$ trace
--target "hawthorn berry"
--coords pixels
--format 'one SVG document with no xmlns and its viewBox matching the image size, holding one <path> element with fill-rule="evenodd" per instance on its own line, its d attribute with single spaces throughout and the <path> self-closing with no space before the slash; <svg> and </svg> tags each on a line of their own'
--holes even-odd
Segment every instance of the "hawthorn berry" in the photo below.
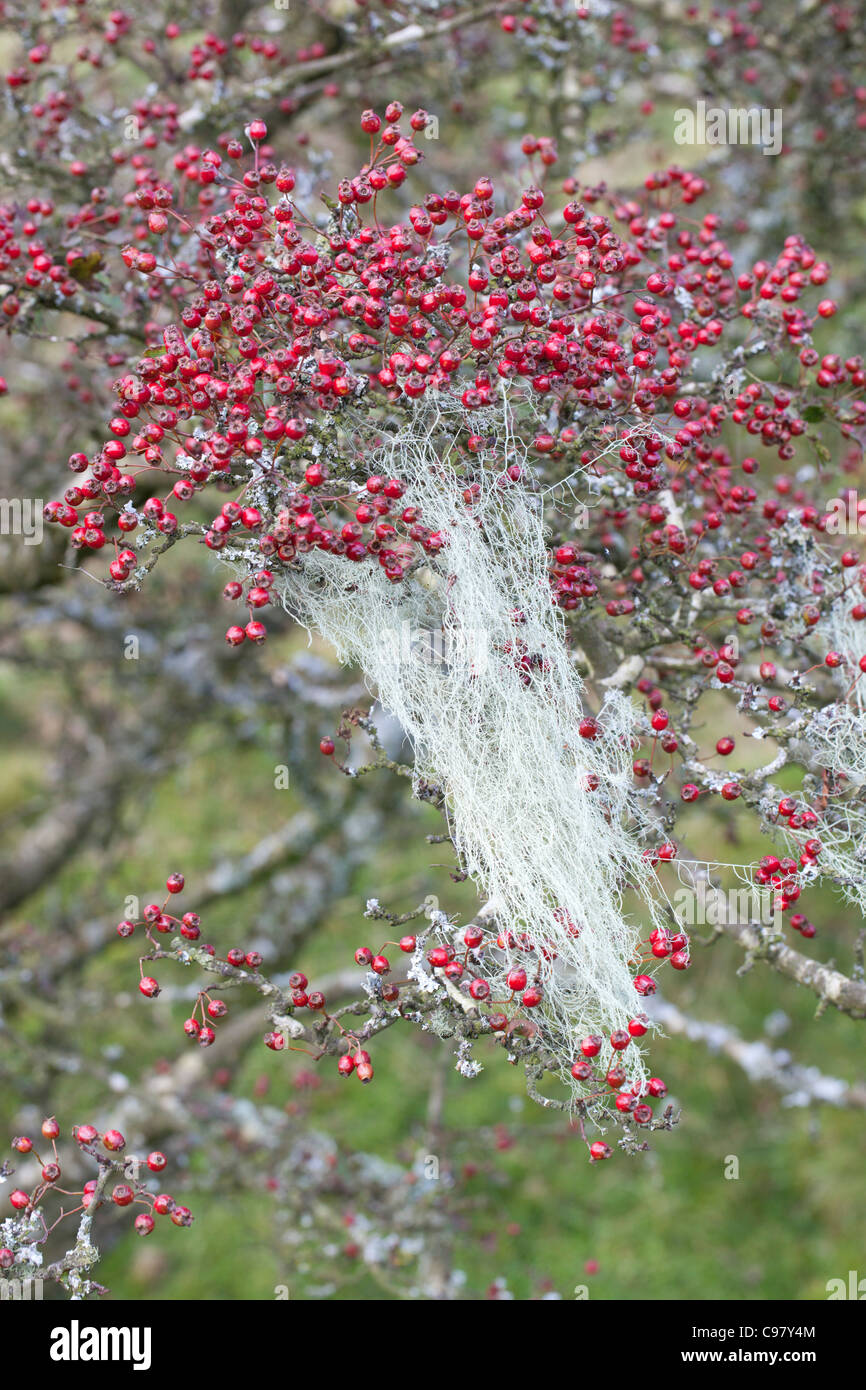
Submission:
<svg viewBox="0 0 866 1390">
<path fill-rule="evenodd" d="M 590 1153 L 592 1161 L 600 1161 L 608 1159 L 612 1156 L 612 1148 L 602 1141 L 595 1141 L 590 1146 Z"/>
</svg>

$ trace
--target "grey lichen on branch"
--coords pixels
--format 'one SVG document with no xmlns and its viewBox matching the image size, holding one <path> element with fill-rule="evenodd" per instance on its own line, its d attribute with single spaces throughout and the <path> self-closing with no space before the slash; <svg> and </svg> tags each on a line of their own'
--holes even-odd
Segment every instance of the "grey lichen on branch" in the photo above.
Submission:
<svg viewBox="0 0 866 1390">
<path fill-rule="evenodd" d="M 92 1243 L 91 1236 L 94 1216 L 102 1204 L 109 1179 L 119 1165 L 100 1159 L 99 1173 L 88 1205 L 81 1215 L 75 1243 L 60 1260 L 47 1267 L 46 1276 L 62 1285 L 68 1292 L 71 1300 L 75 1301 L 83 1299 L 93 1292 L 103 1296 L 109 1291 L 88 1277 L 88 1272 L 100 1259 L 99 1249 Z"/>
</svg>

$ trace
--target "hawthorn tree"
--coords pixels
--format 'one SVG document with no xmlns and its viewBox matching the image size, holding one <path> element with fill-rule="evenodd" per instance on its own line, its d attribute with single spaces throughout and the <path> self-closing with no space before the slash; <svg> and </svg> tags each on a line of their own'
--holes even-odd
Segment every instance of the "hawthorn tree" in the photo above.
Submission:
<svg viewBox="0 0 866 1390">
<path fill-rule="evenodd" d="M 523 1069 L 530 1098 L 576 1126 L 592 1163 L 639 1152 L 679 1118 L 651 1064 L 653 1031 L 693 1028 L 655 995 L 662 980 L 672 999 L 696 949 L 724 935 L 743 949 L 743 971 L 759 963 L 856 1021 L 866 1016 L 861 937 L 834 942 L 836 964 L 814 955 L 810 893 L 823 882 L 864 912 L 866 584 L 858 477 L 866 432 L 866 372 L 840 323 L 830 252 L 799 227 L 820 170 L 845 216 L 866 117 L 866 91 L 853 80 L 861 41 L 844 6 L 752 6 L 673 19 L 663 6 L 633 4 L 610 14 L 546 3 L 476 8 L 321 5 L 304 16 L 310 45 L 292 54 L 272 15 L 183 14 L 142 16 L 85 5 L 31 15 L 7 7 L 24 40 L 5 78 L 13 116 L 2 162 L 10 185 L 0 210 L 2 309 L 9 341 L 63 384 L 70 419 L 43 410 L 12 469 L 56 467 L 60 434 L 73 478 L 44 509 L 45 541 L 32 560 L 20 545 L 6 586 L 23 588 L 21 628 L 5 640 L 5 659 L 25 663 L 45 628 L 59 635 L 50 660 L 76 690 L 77 725 L 60 739 L 75 786 L 7 855 L 0 890 L 12 908 L 113 824 L 132 785 L 184 753 L 191 728 L 253 709 L 274 719 L 306 810 L 205 885 L 167 864 L 166 892 L 117 924 L 145 1001 L 198 984 L 177 1041 L 195 1054 L 168 1064 L 149 1119 L 177 1130 L 207 1049 L 258 1035 L 273 1053 L 304 1052 L 352 1084 L 375 1082 L 377 1036 L 390 1028 L 434 1034 L 466 1079 L 501 1059 Z M 585 162 L 627 152 L 668 91 L 672 43 L 684 53 L 672 94 L 686 101 L 715 81 L 782 110 L 794 136 L 779 165 L 789 172 L 761 242 L 726 195 L 714 204 L 713 167 L 665 161 L 642 179 L 586 177 Z M 458 920 L 431 894 L 406 906 L 369 896 L 354 957 L 316 974 L 304 959 L 308 939 L 409 792 L 441 819 L 427 840 L 445 846 L 444 878 L 476 885 L 477 909 Z M 532 106 L 533 129 L 452 181 L 438 111 L 380 97 L 389 84 L 417 86 L 433 60 L 453 64 L 466 96 L 450 94 L 457 125 L 487 96 L 476 70 L 495 53 Z M 284 865 L 317 881 L 313 899 L 297 908 L 275 971 L 257 946 L 203 942 L 207 903 Z M 423 1232 L 413 1292 L 457 1297 L 443 1236 L 449 1209 L 367 1174 L 364 1198 L 395 1244 Z M 78 1190 L 79 1240 L 49 1271 L 72 1293 L 92 1293 L 90 1223 L 119 1167 L 115 1131 L 79 1124 L 75 1139 L 100 1175 Z M 18 1274 L 34 1270 L 63 1168 L 56 1151 L 12 1197 L 0 1264 Z M 301 1144 L 280 1160 L 284 1217 L 295 1240 L 312 1190 L 325 1226 L 347 1190 L 327 1155 L 318 1167 Z M 146 640 L 173 659 L 130 691 L 104 668 L 133 602 Z M 350 672 L 305 655 L 274 680 L 267 639 L 294 623 L 320 635 Z M 142 1204 L 135 1230 L 148 1235 L 156 1214 L 186 1226 L 189 1210 L 138 1179 L 112 1188 L 114 1205 Z M 51 955 L 49 977 L 107 940 L 103 921 Z M 298 125 L 321 109 L 341 112 L 325 152 Z M 806 60 L 818 26 L 829 57 L 819 69 Z M 737 855 L 738 841 L 760 832 L 764 854 Z M 210 578 L 177 568 L 194 546 Z M 740 155 L 719 176 L 737 189 L 746 168 Z M 616 93 L 616 120 L 598 113 Z M 219 1129 L 216 1101 L 201 1119 Z"/>
</svg>

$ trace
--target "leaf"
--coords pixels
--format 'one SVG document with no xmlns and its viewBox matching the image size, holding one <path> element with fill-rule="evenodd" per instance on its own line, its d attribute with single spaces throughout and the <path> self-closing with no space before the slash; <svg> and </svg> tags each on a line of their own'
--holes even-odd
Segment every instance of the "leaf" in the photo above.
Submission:
<svg viewBox="0 0 866 1390">
<path fill-rule="evenodd" d="M 102 267 L 104 262 L 103 254 L 97 250 L 88 254 L 76 257 L 69 266 L 69 274 L 77 282 L 85 286 L 89 285 Z"/>
<path fill-rule="evenodd" d="M 804 408 L 801 412 L 802 418 L 809 423 L 815 423 L 823 419 L 825 415 L 824 407 L 819 405 L 811 405 Z"/>
</svg>

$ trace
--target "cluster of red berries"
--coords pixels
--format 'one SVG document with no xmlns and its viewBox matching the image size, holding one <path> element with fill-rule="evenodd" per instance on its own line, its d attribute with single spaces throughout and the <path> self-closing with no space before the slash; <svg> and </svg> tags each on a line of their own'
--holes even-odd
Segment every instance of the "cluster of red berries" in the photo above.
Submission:
<svg viewBox="0 0 866 1390">
<path fill-rule="evenodd" d="M 125 919 L 118 924 L 117 933 L 124 938 L 132 936 L 138 926 L 143 926 L 147 937 L 156 950 L 160 949 L 152 934 L 154 930 L 163 935 L 175 932 L 188 941 L 197 943 L 198 949 L 215 958 L 216 952 L 213 944 L 200 942 L 201 932 L 201 917 L 195 912 L 189 911 L 179 918 L 165 911 L 171 898 L 183 891 L 185 884 L 184 875 L 176 872 L 169 875 L 166 884 L 168 896 L 162 904 L 152 903 L 145 906 L 141 921 Z M 205 1047 L 215 1042 L 216 1034 L 213 1024 L 227 1015 L 228 1009 L 223 1000 L 214 997 L 206 990 L 201 990 L 191 1016 L 183 1023 L 184 1035 Z M 257 951 L 234 947 L 226 953 L 225 961 L 230 966 L 256 972 L 262 964 L 263 956 Z M 141 976 L 138 989 L 147 998 L 156 998 L 160 993 L 160 986 L 155 977 L 144 973 L 144 963 L 149 958 L 145 957 L 140 961 Z M 201 1022 L 195 1015 L 200 1012 Z"/>
<path fill-rule="evenodd" d="M 718 616 L 747 631 L 759 627 L 762 644 L 798 639 L 767 615 L 766 594 L 785 580 L 773 563 L 778 532 L 794 515 L 808 530 L 827 531 L 826 502 L 781 476 L 773 484 L 776 497 L 761 503 L 748 478 L 759 470 L 751 453 L 738 464 L 718 437 L 726 420 L 744 430 L 751 446 L 772 447 L 785 460 L 816 412 L 835 414 L 845 434 L 863 421 L 848 388 L 858 388 L 863 365 L 856 359 L 820 358 L 804 338 L 814 322 L 795 301 L 826 283 L 829 268 L 801 238 L 791 236 L 777 262 L 757 262 L 738 278 L 717 217 L 707 213 L 696 229 L 678 212 L 707 191 L 702 183 L 671 167 L 652 176 L 646 190 L 659 203 L 654 217 L 638 202 L 614 201 L 611 219 L 594 210 L 600 194 L 566 179 L 566 194 L 581 194 L 563 207 L 561 235 L 536 184 L 524 189 L 518 206 L 497 217 L 492 181 L 481 177 L 468 194 L 430 194 L 409 211 L 408 224 L 385 228 L 364 209 L 403 179 L 420 155 L 412 137 L 425 128 L 426 112 L 415 112 L 402 134 L 400 103 L 360 119 L 370 137 L 371 159 L 356 177 L 340 185 L 327 248 L 292 199 L 293 173 L 269 163 L 264 122 L 252 122 L 246 132 L 257 151 L 254 167 L 235 177 L 225 165 L 242 157 L 244 145 L 228 138 L 216 150 L 188 152 L 183 177 L 197 180 L 203 196 L 196 298 L 187 299 L 180 321 L 164 330 L 137 373 L 118 382 L 119 409 L 87 475 L 48 511 L 71 529 L 73 542 L 101 549 L 112 512 L 124 536 L 143 524 L 169 539 L 178 529 L 177 510 L 210 483 L 238 493 L 211 520 L 192 526 L 214 550 L 230 547 L 249 565 L 249 577 L 225 585 L 225 596 L 248 609 L 245 621 L 231 624 L 225 637 L 233 647 L 267 637 L 263 620 L 280 566 L 296 564 L 314 546 L 353 561 L 378 563 L 390 581 L 410 575 L 416 562 L 447 544 L 404 499 L 401 480 L 366 476 L 351 450 L 339 473 L 357 477 L 330 485 L 324 434 L 346 405 L 395 408 L 430 389 L 458 392 L 470 412 L 491 401 L 498 380 L 507 380 L 513 393 L 555 402 L 566 423 L 560 428 L 535 429 L 528 441 L 539 463 L 611 476 L 619 484 L 617 505 L 594 508 L 584 543 L 554 546 L 550 574 L 554 601 L 566 612 L 591 611 L 601 601 L 609 618 L 629 619 L 661 565 L 684 566 L 684 578 L 716 606 Z M 798 347 L 804 375 L 800 387 L 783 389 L 754 379 L 725 404 L 682 390 L 694 353 L 720 339 L 737 315 Z M 143 247 L 152 237 L 169 248 L 179 192 L 142 167 L 135 196 L 138 243 L 124 254 L 158 298 L 173 281 L 159 257 Z M 737 644 L 701 642 L 693 652 L 708 681 L 783 716 L 789 706 L 781 692 L 758 695 L 739 677 Z M 657 742 L 672 759 L 681 746 L 669 725 L 663 691 L 645 676 L 638 688 L 652 713 L 653 748 L 633 763 L 638 779 L 650 777 Z M 139 470 L 161 469 L 176 476 L 167 497 L 151 496 L 139 511 L 130 503 Z M 604 449 L 581 451 L 569 407 L 599 411 Z M 473 457 L 486 448 L 485 436 L 465 431 L 455 445 L 469 475 L 463 501 L 471 507 Z M 201 998 L 189 1035 L 208 1046 L 219 1001 Z M 632 531 L 632 567 L 612 577 L 598 553 L 627 542 Z M 658 418 L 658 430 L 608 423 L 611 411 L 628 408 Z M 110 576 L 118 584 L 135 574 L 136 551 L 116 545 Z M 707 779 L 704 791 L 738 801 L 744 791 L 737 777 Z M 802 632 L 815 626 L 822 612 L 817 577 L 802 608 Z M 749 546 L 730 559 L 729 526 L 750 527 Z M 515 642 L 513 657 L 529 682 L 538 656 Z M 533 138 L 524 142 L 525 154 L 555 163 L 555 148 Z M 857 557 L 845 551 L 846 585 L 864 588 L 864 570 L 850 574 Z M 702 787 L 685 780 L 679 795 L 686 805 L 700 797 Z M 437 236 L 449 241 L 451 275 L 446 282 Z M 583 738 L 598 738 L 599 721 L 587 715 L 579 729 Z M 774 683 L 776 663 L 764 660 L 760 679 Z M 85 455 L 73 455 L 75 472 L 88 472 Z M 670 845 L 651 852 L 654 862 L 670 857 Z M 247 497 L 253 475 L 267 483 Z M 816 315 L 827 318 L 831 301 L 820 301 Z M 692 518 L 671 515 L 671 500 Z M 332 755 L 333 739 L 322 740 L 322 753 Z"/>
<path fill-rule="evenodd" d="M 599 590 L 598 557 L 591 552 L 582 550 L 575 544 L 564 544 L 556 548 L 550 572 L 554 601 L 566 611 L 572 611 L 582 606 L 582 601 L 594 599 Z M 616 613 L 611 612 L 611 616 L 618 616 L 632 610 L 634 605 L 631 599 L 610 600 L 608 611 L 613 603 L 618 607 Z"/>
<path fill-rule="evenodd" d="M 641 1126 L 649 1125 L 653 1118 L 653 1110 L 648 1098 L 661 1099 L 667 1095 L 667 1086 L 661 1078 L 653 1077 L 645 1084 L 637 1082 L 626 1089 L 626 1072 L 620 1058 L 633 1039 L 644 1036 L 649 1026 L 646 1015 L 638 1015 L 628 1023 L 627 1029 L 618 1029 L 611 1033 L 609 1040 L 609 1054 L 606 1060 L 600 1060 L 606 1043 L 601 1035 L 592 1034 L 583 1038 L 579 1047 L 581 1055 L 573 1064 L 571 1070 L 572 1077 L 581 1084 L 600 1088 L 587 1095 L 586 1100 L 614 1095 L 616 1111 Z M 608 1159 L 612 1154 L 612 1149 L 601 1140 L 590 1144 L 590 1156 L 593 1161 Z"/>
<path fill-rule="evenodd" d="M 347 558 L 352 563 L 375 559 L 391 582 L 400 582 L 413 562 L 439 551 L 446 542 L 442 534 L 422 525 L 419 507 L 397 505 L 405 490 L 402 481 L 373 475 L 366 480 L 362 494 L 322 495 L 315 491 L 327 483 L 325 467 L 315 462 L 306 468 L 304 480 L 310 491 L 299 491 L 277 515 L 271 531 L 259 540 L 259 552 L 280 564 L 290 564 L 314 548 Z M 235 647 L 247 640 L 260 643 L 267 634 L 263 623 L 252 615 L 269 605 L 275 576 L 272 569 L 260 569 L 246 583 L 231 580 L 222 591 L 229 601 L 243 598 L 249 610 L 249 622 L 228 627 L 226 641 Z M 235 525 L 254 533 L 261 530 L 265 521 L 259 510 L 227 501 L 206 532 L 205 541 L 211 549 L 222 549 Z M 350 519 L 331 521 L 334 512 L 348 513 Z"/>
<path fill-rule="evenodd" d="M 664 927 L 652 928 L 647 939 L 641 943 L 632 963 L 638 969 L 644 964 L 668 961 L 675 970 L 682 971 L 690 967 L 689 937 L 682 929 L 674 931 Z M 634 985 L 640 995 L 655 993 L 657 986 L 655 980 L 651 977 L 643 974 L 637 974 Z M 676 846 L 664 845 L 658 857 L 663 860 L 672 860 L 676 855 Z"/>
<path fill-rule="evenodd" d="M 672 439 L 659 433 L 623 431 L 618 457 L 606 465 L 584 450 L 574 463 L 620 472 L 637 507 L 669 482 L 664 463 L 726 455 L 710 445 L 729 413 L 723 405 L 677 392 L 695 351 L 720 337 L 738 296 L 729 249 L 718 237 L 718 217 L 707 213 L 696 236 L 670 207 L 652 224 L 638 203 L 617 203 L 612 220 L 590 209 L 590 189 L 562 209 L 563 235 L 552 235 L 544 191 L 525 187 L 518 207 L 496 217 L 491 179 L 479 178 L 469 194 L 429 195 L 409 212 L 410 227 L 363 224 L 364 207 L 422 157 L 410 137 L 400 133 L 401 104 L 390 103 L 384 118 L 367 111 L 361 125 L 371 133 L 372 158 L 357 176 L 341 185 L 327 253 L 310 239 L 314 227 L 292 200 L 293 173 L 259 161 L 239 179 L 226 171 L 218 150 L 200 152 L 199 174 L 224 207 L 195 226 L 177 209 L 177 190 L 143 170 L 134 199 L 145 220 L 145 236 L 170 237 L 175 227 L 197 232 L 201 254 L 194 295 L 132 374 L 117 381 L 118 412 L 109 423 L 110 436 L 92 459 L 75 453 L 69 465 L 84 477 L 45 510 L 47 519 L 71 528 L 73 544 L 97 550 L 105 544 L 107 512 L 125 535 L 143 523 L 170 537 L 179 527 L 174 506 L 188 503 L 210 482 L 232 485 L 253 468 L 272 485 L 273 512 L 239 498 L 226 502 L 208 525 L 194 527 L 212 549 L 224 549 L 232 531 L 252 537 L 267 563 L 290 563 L 312 544 L 359 560 L 373 554 L 391 579 L 401 579 L 417 548 L 433 552 L 445 542 L 425 528 L 415 508 L 400 507 L 400 480 L 367 479 L 369 497 L 325 495 L 326 469 L 317 459 L 319 426 L 347 402 L 410 400 L 431 389 L 458 391 L 467 410 L 487 405 L 502 378 L 528 396 L 555 396 L 604 413 L 624 404 L 649 415 L 664 407 L 679 426 Z M 597 592 L 597 579 L 575 558 L 555 561 L 556 599 L 568 609 Z M 157 469 L 176 476 L 167 498 L 150 497 L 139 514 L 130 501 L 139 472 Z M 760 430 L 759 439 L 783 448 L 802 425 L 777 390 L 773 430 Z M 557 434 L 537 431 L 531 443 L 538 456 L 564 457 L 575 450 L 578 432 L 568 424 Z M 131 246 L 124 259 L 146 277 L 159 267 L 158 295 L 181 288 L 155 254 Z M 436 246 L 456 241 L 469 256 L 463 278 L 447 284 Z M 762 279 L 760 304 L 783 305 L 792 285 L 775 267 Z M 653 185 L 690 201 L 697 193 L 675 167 L 655 176 Z M 748 388 L 749 418 L 736 408 L 729 417 L 750 431 L 768 387 L 755 382 Z M 135 569 L 136 552 L 116 545 L 110 576 L 121 584 Z M 824 273 L 811 248 L 793 238 L 786 261 Z M 252 613 L 248 624 L 233 627 L 230 641 L 262 640 L 264 630 Z M 251 609 L 268 602 L 267 570 L 253 576 Z M 633 297 L 630 310 L 595 307 L 614 288 Z M 633 611 L 632 592 L 606 599 L 611 617 Z M 469 456 L 485 447 L 484 436 L 468 433 L 458 446 Z M 712 528 L 719 495 L 716 482 L 700 532 Z M 600 523 L 622 525 L 629 509 L 604 509 Z M 657 539 L 676 553 L 679 530 L 669 526 Z M 675 301 L 677 287 L 689 291 L 694 318 Z M 330 507 L 354 509 L 352 519 L 333 522 Z M 263 121 L 247 128 L 256 147 L 266 132 Z M 713 581 L 699 566 L 691 582 L 698 588 Z M 226 142 L 229 158 L 243 154 L 241 142 Z M 648 518 L 664 523 L 668 511 L 659 504 Z M 425 113 L 415 113 L 408 124 L 415 133 Z M 191 418 L 201 422 L 194 434 L 182 426 Z M 276 403 L 264 404 L 264 385 Z M 271 255 L 275 236 L 283 253 Z"/>
<path fill-rule="evenodd" d="M 289 977 L 289 988 L 291 992 L 289 1001 L 291 1008 L 305 1008 L 327 1019 L 326 1000 L 323 991 L 311 989 L 308 977 L 302 971 L 293 971 Z M 285 1034 L 279 1031 L 271 1031 L 264 1036 L 264 1044 L 273 1051 L 281 1051 L 289 1046 Z"/>
<path fill-rule="evenodd" d="M 127 39 L 137 64 L 141 54 L 159 56 L 166 62 L 175 58 L 175 50 L 183 39 L 191 39 L 184 76 L 187 82 L 214 82 L 234 72 L 240 53 L 251 55 L 245 78 L 251 81 L 275 68 L 308 63 L 325 56 L 327 51 L 321 40 L 295 50 L 284 49 L 271 37 L 236 31 L 229 39 L 208 29 L 202 34 L 198 22 L 185 27 L 176 21 L 168 21 L 159 33 L 140 33 L 140 17 L 119 9 L 111 10 L 100 31 L 87 11 L 86 41 L 75 50 L 75 61 L 98 70 L 105 68 L 109 53 L 118 50 L 123 58 Z M 144 125 L 139 135 L 146 148 L 153 149 L 161 142 L 172 143 L 180 131 L 178 103 L 138 99 L 131 107 Z M 50 41 L 44 39 L 28 47 L 25 61 L 5 74 L 6 85 L 12 92 L 30 85 L 39 69 L 54 57 Z M 37 120 L 44 118 L 44 107 L 52 114 L 61 97 L 68 113 L 72 111 L 73 94 L 49 91 L 42 101 L 35 101 L 30 109 Z M 70 173 L 80 177 L 88 172 L 86 163 L 75 159 L 70 166 Z M 290 96 L 280 100 L 281 111 L 291 115 L 298 103 Z M 59 119 L 46 122 L 46 133 L 56 134 Z M 115 152 L 115 162 L 124 162 L 128 155 L 122 149 Z M 340 88 L 331 82 L 328 93 L 335 96 Z M 63 26 L 62 37 L 68 38 L 69 21 Z"/>
<path fill-rule="evenodd" d="M 176 931 L 215 961 L 222 961 L 233 970 L 241 970 L 256 983 L 263 958 L 259 951 L 236 946 L 229 949 L 223 957 L 218 957 L 213 944 L 201 942 L 201 920 L 199 914 L 189 911 L 179 918 L 165 911 L 172 896 L 181 892 L 185 885 L 184 874 L 172 873 L 167 880 L 168 896 L 162 905 L 155 903 L 146 905 L 141 921 L 125 919 L 116 927 L 120 936 L 129 938 L 140 925 L 158 955 L 164 954 L 152 934 L 154 930 L 163 935 Z M 210 1047 L 216 1040 L 216 1025 L 229 1014 L 226 1003 L 206 989 L 200 989 L 190 1016 L 183 1023 L 184 1036 L 204 1047 Z M 294 971 L 289 978 L 289 1007 L 306 1009 L 336 1023 L 326 1012 L 326 997 L 320 990 L 312 989 L 308 978 L 302 971 Z M 144 973 L 144 964 L 150 957 L 143 957 L 140 962 L 141 976 L 138 989 L 147 998 L 156 998 L 160 993 L 160 985 L 155 977 Z M 273 1030 L 264 1035 L 264 1044 L 273 1051 L 282 1051 L 291 1045 L 282 1031 Z M 380 975 L 387 974 L 391 967 L 382 953 L 374 957 L 370 953 L 370 969 Z M 384 1002 L 395 1002 L 399 996 L 399 986 L 384 981 L 381 992 Z M 414 951 L 415 938 L 406 936 L 398 944 L 403 951 Z M 360 1079 L 369 1081 L 373 1075 L 371 1066 L 369 1071 L 359 1070 Z M 369 1058 L 359 1058 L 357 1065 L 369 1066 Z M 361 963 L 364 952 L 358 952 L 355 957 Z"/>
<path fill-rule="evenodd" d="M 72 1133 L 82 1152 L 96 1161 L 101 1170 L 109 1168 L 124 1178 L 110 1189 L 110 1199 L 116 1207 L 143 1206 L 147 1209 L 136 1216 L 134 1226 L 137 1233 L 146 1237 L 155 1227 L 154 1215 L 168 1215 L 175 1226 L 189 1226 L 193 1219 L 188 1207 L 178 1204 L 167 1192 L 153 1196 L 138 1175 L 144 1167 L 149 1174 L 160 1174 L 167 1166 L 166 1156 L 158 1150 L 151 1151 L 143 1161 L 133 1157 L 119 1158 L 126 1146 L 126 1139 L 119 1130 L 110 1129 L 101 1134 L 95 1126 L 90 1123 L 74 1126 Z M 88 1180 L 80 1191 L 71 1191 L 59 1185 L 64 1174 L 56 1145 L 62 1131 L 56 1117 L 48 1117 L 41 1126 L 42 1138 L 51 1143 L 51 1158 L 41 1157 L 30 1136 L 16 1136 L 12 1142 L 13 1150 L 23 1156 L 30 1156 L 40 1167 L 39 1177 L 30 1192 L 20 1188 L 13 1189 L 9 1199 L 14 1212 L 26 1216 L 40 1210 L 44 1199 L 49 1192 L 80 1199 L 75 1206 L 62 1210 L 50 1227 L 42 1220 L 46 1236 L 65 1218 L 90 1207 L 98 1197 L 100 1201 L 104 1183 L 99 1179 Z M 15 1261 L 15 1252 L 5 1246 L 0 1252 L 0 1268 L 10 1268 Z"/>
<path fill-rule="evenodd" d="M 537 946 L 525 932 L 501 931 L 494 935 L 473 922 L 462 931 L 462 950 L 451 941 L 425 947 L 425 960 L 434 972 L 440 971 L 481 1009 L 492 1033 L 503 1033 L 542 1004 L 544 995 L 543 969 L 557 958 L 552 942 Z M 309 1010 L 337 1028 L 346 1046 L 337 1063 L 338 1073 L 345 1078 L 354 1074 L 365 1084 L 374 1077 L 371 1057 L 354 1033 L 343 1028 L 338 1018 L 328 1014 L 325 994 L 312 988 L 306 974 L 296 970 L 289 978 L 288 1008 Z M 386 952 L 390 946 L 411 957 L 419 949 L 419 938 L 411 932 L 394 941 L 385 941 L 377 952 L 363 944 L 354 953 L 355 962 L 379 978 L 378 994 L 385 1004 L 396 1004 L 407 981 L 390 979 L 392 964 Z M 202 990 L 192 1014 L 183 1025 L 186 1036 L 204 1046 L 212 1045 L 216 1036 L 213 1024 L 228 1012 L 223 1001 Z M 150 933 L 152 928 L 164 933 L 178 928 L 187 939 L 198 940 L 200 927 L 196 913 L 177 919 L 165 911 L 168 900 L 162 907 L 152 904 L 144 911 L 144 927 L 150 941 L 159 949 Z M 647 961 L 660 962 L 667 958 L 677 970 L 689 966 L 687 936 L 656 931 L 649 936 Z M 255 971 L 261 963 L 260 954 L 233 947 L 224 957 L 228 966 Z M 496 980 L 503 972 L 490 958 L 493 950 L 507 957 L 502 998 L 496 998 L 484 965 L 485 952 Z M 278 1027 L 264 1034 L 264 1044 L 272 1051 L 292 1050 L 292 1042 Z M 642 996 L 656 991 L 656 981 L 646 974 L 635 977 L 635 988 Z M 143 975 L 139 989 L 148 997 L 156 997 L 160 987 L 154 977 Z M 640 1015 L 630 1024 L 630 1036 L 639 1037 L 646 1031 L 646 1020 Z M 184 877 L 175 873 L 168 878 L 169 894 L 181 891 Z M 559 912 L 558 921 L 577 937 L 581 929 Z M 137 924 L 127 920 L 120 924 L 121 935 L 129 936 Z M 633 963 L 638 970 L 643 962 L 642 956 Z M 209 955 L 215 957 L 214 947 L 206 946 Z"/>
<path fill-rule="evenodd" d="M 788 856 L 780 858 L 772 854 L 764 855 L 755 872 L 755 881 L 759 886 L 773 888 L 773 907 L 775 912 L 789 913 L 802 894 L 802 871 L 817 869 L 823 842 L 813 836 L 805 840 L 798 860 Z M 798 809 L 793 797 L 783 797 L 779 803 L 779 816 L 788 820 L 790 830 L 810 828 L 819 822 L 817 815 L 809 808 Z M 816 929 L 803 913 L 798 911 L 791 914 L 788 920 L 791 927 L 807 938 L 815 937 Z"/>
</svg>

